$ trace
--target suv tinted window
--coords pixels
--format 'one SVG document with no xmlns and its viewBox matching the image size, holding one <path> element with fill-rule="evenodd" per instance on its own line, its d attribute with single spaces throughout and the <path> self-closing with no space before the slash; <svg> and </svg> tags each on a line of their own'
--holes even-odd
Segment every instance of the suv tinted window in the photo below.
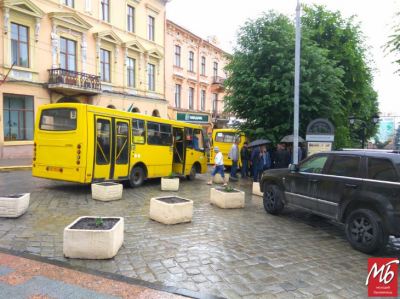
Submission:
<svg viewBox="0 0 400 299">
<path fill-rule="evenodd" d="M 397 172 L 393 164 L 390 160 L 386 159 L 372 158 L 368 158 L 368 178 L 371 179 L 383 181 L 395 182 L 399 182 L 399 177 Z"/>
<path fill-rule="evenodd" d="M 309 160 L 302 162 L 299 166 L 299 172 L 308 173 L 322 173 L 322 170 L 325 164 L 328 157 L 327 155 L 322 155 L 324 156 L 314 156 L 309 159 Z"/>
<path fill-rule="evenodd" d="M 358 177 L 359 167 L 360 161 L 360 157 L 352 156 L 335 156 L 327 174 L 331 175 L 349 177 Z"/>
</svg>

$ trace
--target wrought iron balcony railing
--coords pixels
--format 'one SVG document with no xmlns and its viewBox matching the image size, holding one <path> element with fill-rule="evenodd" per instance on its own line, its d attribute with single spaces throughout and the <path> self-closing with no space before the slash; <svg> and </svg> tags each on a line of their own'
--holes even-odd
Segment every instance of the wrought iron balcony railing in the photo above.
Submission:
<svg viewBox="0 0 400 299">
<path fill-rule="evenodd" d="M 59 68 L 57 69 L 52 69 L 48 70 L 49 72 L 49 84 L 63 84 L 77 87 L 85 89 L 96 89 L 101 91 L 101 85 L 100 76 L 90 75 L 90 74 L 72 71 Z"/>
<path fill-rule="evenodd" d="M 214 76 L 212 77 L 213 79 L 213 84 L 223 84 L 225 80 L 225 79 L 219 76 Z"/>
</svg>

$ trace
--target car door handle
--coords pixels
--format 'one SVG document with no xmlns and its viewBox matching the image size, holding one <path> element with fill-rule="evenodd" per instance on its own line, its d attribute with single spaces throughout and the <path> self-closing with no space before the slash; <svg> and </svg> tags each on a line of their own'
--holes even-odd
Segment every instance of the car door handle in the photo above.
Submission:
<svg viewBox="0 0 400 299">
<path fill-rule="evenodd" d="M 309 179 L 309 181 L 315 183 L 319 181 L 316 179 Z"/>
<path fill-rule="evenodd" d="M 358 186 L 359 185 L 350 184 L 346 184 L 346 187 L 351 188 L 357 188 Z"/>
</svg>

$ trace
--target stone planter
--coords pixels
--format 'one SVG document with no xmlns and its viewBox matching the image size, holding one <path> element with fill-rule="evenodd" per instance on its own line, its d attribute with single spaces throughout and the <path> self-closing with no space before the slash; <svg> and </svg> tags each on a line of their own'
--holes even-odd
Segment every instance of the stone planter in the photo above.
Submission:
<svg viewBox="0 0 400 299">
<path fill-rule="evenodd" d="M 105 182 L 101 183 L 96 183 L 91 185 L 92 193 L 92 198 L 97 200 L 104 201 L 109 201 L 118 200 L 122 198 L 123 189 L 123 185 L 121 184 L 109 182 Z"/>
<path fill-rule="evenodd" d="M 22 194 L 1 196 L 0 197 L 0 217 L 6 217 L 15 218 L 20 216 L 26 212 L 29 206 L 30 198 L 30 193 L 26 193 Z"/>
<path fill-rule="evenodd" d="M 92 259 L 109 259 L 115 256 L 123 243 L 124 235 L 124 218 L 120 217 L 106 217 L 102 218 L 104 223 L 103 225 L 106 225 L 106 221 L 116 219 L 116 223 L 109 225 L 113 227 L 104 230 L 88 229 L 75 228 L 74 226 L 79 226 L 79 222 L 82 220 L 91 220 L 96 219 L 96 217 L 88 216 L 80 217 L 64 229 L 63 244 L 63 250 L 65 257 L 71 258 Z"/>
<path fill-rule="evenodd" d="M 217 184 L 223 184 L 224 182 L 224 180 L 218 172 L 214 177 L 213 182 Z M 230 174 L 225 173 L 225 177 L 227 181 L 227 183 L 229 182 Z"/>
<path fill-rule="evenodd" d="M 168 225 L 186 222 L 191 222 L 193 213 L 193 201 L 179 197 L 174 196 L 165 197 L 151 198 L 150 207 L 150 211 L 149 215 L 151 219 Z"/>
<path fill-rule="evenodd" d="M 179 178 L 162 178 L 161 181 L 161 190 L 166 191 L 178 191 L 179 189 Z"/>
<path fill-rule="evenodd" d="M 253 182 L 252 194 L 259 196 L 261 196 L 262 198 L 263 194 L 260 190 L 260 186 L 259 182 Z"/>
<path fill-rule="evenodd" d="M 245 198 L 245 193 L 242 191 L 236 189 L 235 188 L 233 192 L 228 192 L 223 189 L 225 188 L 211 188 L 210 201 L 210 203 L 215 205 L 221 208 L 227 209 L 240 208 L 244 208 Z"/>
</svg>

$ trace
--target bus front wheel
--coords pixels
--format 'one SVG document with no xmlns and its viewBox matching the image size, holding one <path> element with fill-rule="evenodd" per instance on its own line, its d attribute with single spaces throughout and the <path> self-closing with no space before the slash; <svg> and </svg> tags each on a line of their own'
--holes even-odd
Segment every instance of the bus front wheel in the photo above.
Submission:
<svg viewBox="0 0 400 299">
<path fill-rule="evenodd" d="M 143 183 L 144 179 L 144 172 L 142 168 L 140 167 L 134 167 L 131 172 L 130 178 L 129 181 L 130 185 L 132 188 L 136 188 L 140 187 Z"/>
<path fill-rule="evenodd" d="M 191 169 L 190 174 L 185 177 L 189 180 L 194 180 L 196 175 L 196 168 L 194 164 Z"/>
</svg>

